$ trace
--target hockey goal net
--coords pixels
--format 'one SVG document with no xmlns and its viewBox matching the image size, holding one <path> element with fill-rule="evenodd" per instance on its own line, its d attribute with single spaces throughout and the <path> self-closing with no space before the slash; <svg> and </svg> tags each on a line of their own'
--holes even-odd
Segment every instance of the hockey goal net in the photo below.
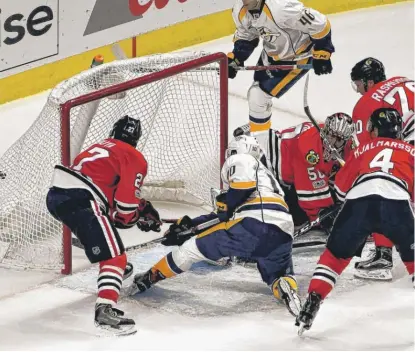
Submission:
<svg viewBox="0 0 415 352">
<path fill-rule="evenodd" d="M 142 151 L 149 164 L 149 170 L 143 191 L 143 198 L 186 202 L 201 205 L 210 203 L 210 188 L 220 186 L 220 170 L 227 141 L 227 59 L 223 53 L 210 54 L 193 52 L 150 56 L 134 59 L 116 61 L 87 70 L 63 82 L 53 89 L 39 117 L 24 135 L 12 145 L 0 159 L 0 168 L 7 176 L 0 180 L 0 264 L 30 268 L 57 269 L 63 266 L 62 273 L 71 273 L 71 234 L 48 214 L 45 201 L 55 164 L 69 165 L 75 156 L 90 145 L 108 137 L 111 127 L 121 117 L 127 114 L 141 120 L 143 133 L 137 148 Z"/>
</svg>

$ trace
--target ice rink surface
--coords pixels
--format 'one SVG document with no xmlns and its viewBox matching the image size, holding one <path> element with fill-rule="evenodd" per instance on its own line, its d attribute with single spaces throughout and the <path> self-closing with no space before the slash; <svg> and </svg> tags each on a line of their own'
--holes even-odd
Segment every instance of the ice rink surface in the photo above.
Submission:
<svg viewBox="0 0 415 352">
<path fill-rule="evenodd" d="M 330 297 L 324 303 L 311 331 L 300 338 L 296 335 L 294 320 L 281 305 L 277 303 L 255 269 L 239 266 L 224 268 L 201 263 L 196 265 L 187 273 L 159 284 L 153 290 L 135 298 L 121 298 L 119 307 L 136 320 L 138 331 L 136 335 L 123 338 L 97 338 L 93 322 L 97 266 L 89 266 L 82 253 L 75 251 L 74 256 L 75 275 L 62 278 L 57 273 L 22 271 L 0 268 L 1 285 L 0 294 L 0 350 L 264 350 L 414 350 L 414 289 L 395 253 L 394 281 L 390 283 L 371 283 L 353 278 L 352 264 L 344 273 Z M 354 63 L 368 56 L 376 57 L 385 63 L 387 76 L 414 76 L 414 58 L 413 3 L 403 3 L 330 16 L 336 52 L 333 56 L 334 73 L 329 76 L 311 77 L 309 101 L 313 114 L 320 119 L 332 113 L 342 111 L 350 114 L 359 97 L 350 86 L 350 70 Z M 0 106 L 0 155 L 25 131 L 36 118 L 47 98 L 48 92 Z M 274 128 L 288 127 L 306 121 L 302 106 L 303 81 L 301 81 L 279 101 L 274 101 L 272 124 Z M 248 106 L 245 96 L 251 83 L 252 73 L 240 72 L 235 80 L 230 81 L 229 131 L 248 121 Z M 302 298 L 306 295 L 307 285 L 323 247 L 294 250 L 294 261 Z M 129 256 L 137 271 L 145 271 L 169 250 L 159 246 L 137 252 Z M 196 215 L 202 210 L 196 208 L 163 202 L 158 204 L 162 217 L 177 217 L 185 214 Z M 194 50 L 229 52 L 232 48 L 231 36 L 190 48 Z M 122 232 L 126 245 L 150 239 L 152 235 L 131 230 Z M 247 64 L 254 64 L 260 52 L 256 51 Z"/>
</svg>

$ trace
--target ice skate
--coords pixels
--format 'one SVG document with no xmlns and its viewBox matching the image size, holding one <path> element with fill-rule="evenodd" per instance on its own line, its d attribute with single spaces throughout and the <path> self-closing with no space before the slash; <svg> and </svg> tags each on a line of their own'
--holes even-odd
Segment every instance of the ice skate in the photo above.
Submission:
<svg viewBox="0 0 415 352">
<path fill-rule="evenodd" d="M 322 300 L 320 295 L 315 292 L 311 292 L 308 297 L 297 318 L 295 325 L 299 327 L 298 330 L 298 335 L 301 336 L 305 330 L 309 330 L 310 329 L 317 314 L 319 310 Z"/>
<path fill-rule="evenodd" d="M 294 277 L 290 276 L 286 276 L 278 279 L 273 283 L 272 288 L 275 297 L 283 302 L 287 308 L 290 313 L 295 317 L 297 317 L 300 311 L 301 307 L 301 302 L 298 296 L 298 288 L 297 283 Z"/>
<path fill-rule="evenodd" d="M 367 259 L 356 263 L 355 266 L 356 272 L 355 270 L 354 277 L 372 280 L 390 281 L 393 278 L 392 273 L 393 264 L 392 257 L 392 248 L 384 247 L 376 247 L 376 251 Z"/>
<path fill-rule="evenodd" d="M 131 335 L 136 333 L 135 323 L 133 319 L 124 318 L 124 312 L 118 309 L 114 308 L 109 304 L 97 304 L 95 308 L 95 326 L 103 330 L 106 330 L 112 333 L 116 336 L 126 336 Z"/>
</svg>

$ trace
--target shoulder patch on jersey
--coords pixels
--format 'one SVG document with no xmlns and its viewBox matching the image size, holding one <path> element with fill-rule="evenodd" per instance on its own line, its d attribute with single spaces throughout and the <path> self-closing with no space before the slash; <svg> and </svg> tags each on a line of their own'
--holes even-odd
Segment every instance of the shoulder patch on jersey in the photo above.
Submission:
<svg viewBox="0 0 415 352">
<path fill-rule="evenodd" d="M 316 165 L 320 160 L 320 158 L 318 154 L 313 150 L 310 150 L 305 157 L 307 162 L 312 165 Z"/>
<path fill-rule="evenodd" d="M 141 198 L 141 191 L 139 190 L 135 190 L 135 196 L 138 200 L 139 199 Z"/>
</svg>

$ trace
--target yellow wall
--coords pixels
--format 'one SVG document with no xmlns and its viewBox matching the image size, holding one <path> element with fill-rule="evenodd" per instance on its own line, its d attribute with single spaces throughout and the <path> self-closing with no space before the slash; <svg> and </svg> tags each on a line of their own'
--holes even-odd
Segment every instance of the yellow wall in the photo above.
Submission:
<svg viewBox="0 0 415 352">
<path fill-rule="evenodd" d="M 137 41 L 137 56 L 167 52 L 222 37 L 230 34 L 235 30 L 231 15 L 231 11 L 227 10 L 162 29 L 138 36 Z M 94 56 L 98 54 L 104 55 L 106 63 L 115 59 L 109 46 L 99 48 L 30 70 L 4 78 L 0 80 L 0 104 L 16 99 L 34 94 L 53 87 L 60 82 L 88 68 Z M 406 0 L 303 0 L 305 5 L 317 9 L 324 13 L 331 13 L 351 10 L 359 8 L 393 3 Z M 120 42 L 121 46 L 130 58 L 132 53 L 132 41 L 128 39 Z"/>
<path fill-rule="evenodd" d="M 137 39 L 137 56 L 141 56 L 150 54 L 167 52 L 218 38 L 228 35 L 234 31 L 234 26 L 232 20 L 230 11 L 224 11 L 215 14 L 206 16 L 186 22 L 138 36 Z M 110 45 L 96 49 L 36 68 L 1 79 L 0 80 L 0 104 L 23 97 L 32 95 L 42 91 L 53 87 L 60 82 L 72 76 L 89 67 L 94 56 L 100 54 L 104 56 L 106 62 L 113 61 L 115 58 L 111 52 Z M 131 57 L 132 51 L 132 40 L 128 39 L 120 42 L 121 46 L 128 56 Z M 215 26 L 209 25 L 213 22 Z"/>
</svg>

